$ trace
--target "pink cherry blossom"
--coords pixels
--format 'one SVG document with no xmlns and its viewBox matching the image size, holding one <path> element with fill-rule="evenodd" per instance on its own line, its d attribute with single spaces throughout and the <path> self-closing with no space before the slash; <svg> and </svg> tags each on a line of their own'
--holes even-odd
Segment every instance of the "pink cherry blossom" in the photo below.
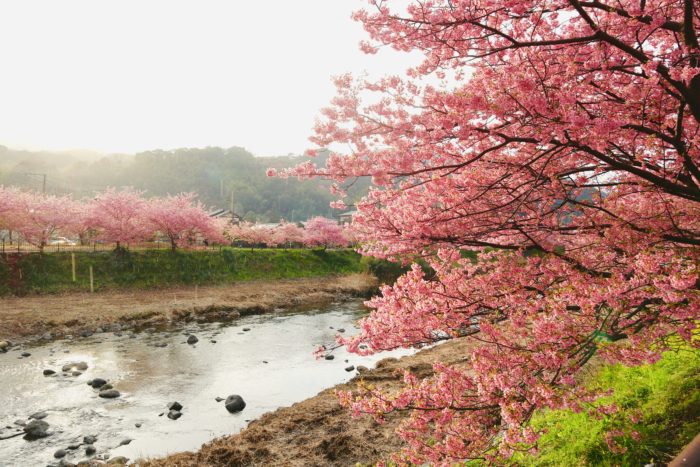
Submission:
<svg viewBox="0 0 700 467">
<path fill-rule="evenodd" d="M 336 78 L 338 94 L 317 124 L 313 141 L 320 147 L 350 148 L 346 153 L 332 153 L 323 168 L 309 161 L 277 175 L 330 178 L 339 184 L 359 176 L 371 176 L 374 187 L 357 205 L 352 229 L 365 254 L 411 262 L 421 259 L 431 268 L 430 276 L 417 266 L 367 303 L 374 311 L 362 321 L 360 335 L 339 340 L 353 352 L 368 353 L 400 347 L 418 347 L 465 335 L 473 342 L 466 370 L 436 364 L 434 376 L 422 379 L 406 375 L 404 389 L 390 394 L 373 388 L 341 394 L 341 402 L 356 414 L 369 413 L 380 419 L 389 412 L 408 409 L 411 415 L 398 431 L 409 447 L 394 457 L 396 464 L 450 465 L 474 459 L 505 463 L 514 449 L 536 449 L 537 435 L 527 425 L 534 411 L 541 408 L 581 408 L 581 404 L 599 396 L 572 382 L 594 355 L 604 361 L 635 365 L 656 360 L 675 335 L 696 346 L 691 337 L 700 316 L 697 270 L 700 235 L 700 52 L 697 2 L 660 0 L 603 2 L 509 0 L 408 2 L 369 0 L 370 8 L 355 13 L 372 40 L 361 47 L 371 53 L 382 47 L 422 53 L 425 61 L 405 74 L 371 81 L 346 75 Z M 612 449 L 617 435 L 609 434 Z"/>
</svg>

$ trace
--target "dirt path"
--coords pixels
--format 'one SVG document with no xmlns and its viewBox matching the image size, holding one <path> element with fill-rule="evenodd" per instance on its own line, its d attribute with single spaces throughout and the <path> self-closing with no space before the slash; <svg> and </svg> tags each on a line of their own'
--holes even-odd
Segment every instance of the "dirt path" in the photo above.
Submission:
<svg viewBox="0 0 700 467">
<path fill-rule="evenodd" d="M 324 391 L 309 399 L 264 415 L 238 434 L 217 439 L 205 445 L 198 451 L 181 453 L 139 464 L 147 467 L 242 466 L 342 466 L 371 465 L 402 448 L 402 442 L 394 432 L 400 421 L 400 416 L 392 416 L 383 424 L 377 424 L 368 416 L 353 420 L 348 412 L 339 406 L 334 392 L 339 389 L 355 388 L 361 380 L 386 388 L 399 388 L 404 369 L 409 369 L 420 377 L 432 374 L 432 362 L 441 361 L 453 365 L 462 365 L 470 342 L 466 339 L 458 339 L 398 360 L 391 358 L 380 361 L 376 369 L 363 372 L 348 383 Z"/>
<path fill-rule="evenodd" d="M 114 291 L 95 293 L 73 293 L 62 295 L 37 295 L 33 296 L 0 298 L 0 341 L 23 339 L 48 333 L 53 337 L 82 332 L 93 332 L 98 328 L 105 330 L 161 325 L 170 321 L 179 321 L 227 319 L 242 315 L 289 308 L 320 305 L 352 296 L 364 295 L 376 285 L 375 279 L 367 275 L 355 274 L 346 276 L 265 281 L 249 281 L 217 286 L 183 287 L 152 290 Z"/>
</svg>

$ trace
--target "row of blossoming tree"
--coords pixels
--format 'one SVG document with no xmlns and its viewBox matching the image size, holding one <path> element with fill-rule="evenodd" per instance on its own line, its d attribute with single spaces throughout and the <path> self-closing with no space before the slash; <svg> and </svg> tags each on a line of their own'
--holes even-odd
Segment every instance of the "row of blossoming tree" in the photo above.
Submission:
<svg viewBox="0 0 700 467">
<path fill-rule="evenodd" d="M 362 321 L 360 336 L 339 340 L 354 352 L 367 353 L 407 346 L 419 346 L 470 333 L 473 343 L 465 370 L 436 364 L 433 377 L 405 376 L 405 388 L 388 394 L 369 386 L 357 393 L 342 393 L 342 402 L 358 413 L 370 413 L 379 418 L 392 411 L 408 411 L 411 415 L 399 430 L 409 447 L 394 459 L 399 463 L 450 465 L 476 459 L 505 464 L 515 450 L 537 449 L 538 434 L 527 425 L 534 412 L 540 408 L 593 410 L 590 402 L 600 395 L 580 385 L 578 375 L 590 360 L 636 365 L 653 361 L 679 341 L 698 347 L 693 337 L 700 315 L 697 268 L 700 239 L 700 4 L 695 0 L 481 0 L 437 0 L 401 2 L 370 0 L 370 7 L 355 14 L 373 40 L 362 45 L 369 54 L 384 46 L 424 54 L 425 61 L 405 74 L 374 81 L 343 76 L 337 79 L 339 94 L 318 125 L 314 142 L 322 146 L 349 147 L 352 153 L 331 155 L 324 168 L 308 162 L 281 175 L 325 176 L 341 182 L 359 176 L 372 176 L 375 187 L 360 204 L 354 222 L 367 254 L 411 261 L 421 256 L 436 273 L 427 278 L 417 266 L 368 303 L 375 311 Z M 463 248 L 480 251 L 477 262 L 464 256 Z M 610 433 L 610 445 L 631 433 Z M 596 406 L 603 414 L 615 407 Z"/>
<path fill-rule="evenodd" d="M 60 235 L 77 237 L 82 245 L 97 240 L 115 245 L 117 249 L 163 237 L 174 250 L 180 247 L 188 247 L 199 241 L 209 244 L 227 245 L 233 242 L 254 246 L 303 246 L 342 247 L 350 245 L 350 234 L 333 220 L 321 217 L 310 219 L 303 228 L 293 223 L 284 222 L 273 226 L 259 225 L 246 222 L 234 225 L 229 220 L 212 218 L 193 193 L 146 199 L 141 192 L 129 189 L 119 190 L 109 189 L 86 201 L 77 201 L 67 196 L 55 196 L 23 191 L 10 187 L 0 187 L 0 229 L 18 233 L 24 241 L 43 251 L 53 237 Z"/>
</svg>

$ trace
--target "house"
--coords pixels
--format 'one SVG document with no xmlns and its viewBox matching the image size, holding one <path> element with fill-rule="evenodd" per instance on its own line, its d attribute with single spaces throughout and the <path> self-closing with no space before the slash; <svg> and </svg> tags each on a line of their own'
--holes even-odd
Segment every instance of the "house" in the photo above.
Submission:
<svg viewBox="0 0 700 467">
<path fill-rule="evenodd" d="M 231 223 L 236 225 L 243 221 L 242 217 L 235 213 L 233 213 L 228 209 L 221 208 L 217 208 L 209 212 L 209 216 L 213 218 L 220 218 L 229 219 Z"/>
<path fill-rule="evenodd" d="M 351 223 L 352 221 L 353 216 L 359 211 L 356 210 L 351 210 L 353 211 L 349 211 L 339 214 L 338 217 L 338 223 L 341 225 L 346 225 Z"/>
</svg>

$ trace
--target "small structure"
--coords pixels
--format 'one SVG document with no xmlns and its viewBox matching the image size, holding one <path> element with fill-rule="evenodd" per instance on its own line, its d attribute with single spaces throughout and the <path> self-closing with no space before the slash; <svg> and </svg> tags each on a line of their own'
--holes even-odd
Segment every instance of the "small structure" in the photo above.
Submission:
<svg viewBox="0 0 700 467">
<path fill-rule="evenodd" d="M 213 218 L 218 218 L 229 219 L 232 224 L 237 225 L 243 221 L 242 217 L 228 209 L 222 208 L 217 208 L 209 212 L 209 216 Z"/>
<path fill-rule="evenodd" d="M 351 210 L 353 211 L 349 211 L 339 214 L 338 217 L 338 223 L 341 225 L 346 225 L 351 223 L 352 221 L 353 216 L 359 211 L 356 210 Z"/>
</svg>

